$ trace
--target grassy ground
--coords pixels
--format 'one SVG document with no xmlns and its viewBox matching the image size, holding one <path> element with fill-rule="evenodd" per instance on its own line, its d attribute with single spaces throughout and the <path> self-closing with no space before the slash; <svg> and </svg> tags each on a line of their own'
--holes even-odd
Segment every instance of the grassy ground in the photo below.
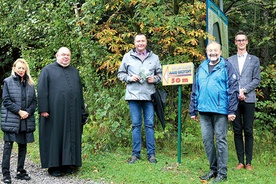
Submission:
<svg viewBox="0 0 276 184">
<path fill-rule="evenodd" d="M 158 149 L 157 153 L 158 163 L 156 164 L 150 164 L 147 160 L 145 154 L 146 150 L 143 150 L 143 158 L 137 163 L 130 165 L 127 162 L 130 156 L 131 150 L 119 150 L 115 153 L 107 153 L 87 156 L 84 160 L 84 164 L 80 172 L 80 176 L 85 178 L 89 177 L 99 181 L 99 180 L 103 180 L 109 183 L 133 183 L 172 184 L 184 183 L 182 184 L 200 183 L 200 179 L 198 177 L 208 171 L 209 165 L 203 149 L 196 150 L 192 149 L 190 150 L 184 147 L 183 147 L 182 153 L 186 153 L 181 155 L 181 163 L 178 165 L 177 149 L 173 150 L 166 150 L 166 148 Z M 228 179 L 226 183 L 232 184 L 249 183 L 256 184 L 271 183 L 275 183 L 276 176 L 276 172 L 275 168 L 276 164 L 275 150 L 266 150 L 264 145 L 255 145 L 258 146 L 262 146 L 261 152 L 255 153 L 253 163 L 254 171 L 240 170 L 238 171 L 233 169 L 237 163 L 236 155 L 233 148 L 232 139 L 233 135 L 229 134 L 229 152 L 228 175 Z M 178 148 L 176 144 L 174 148 Z"/>
<path fill-rule="evenodd" d="M 159 184 L 172 184 L 180 183 L 187 184 L 200 183 L 200 179 L 198 177 L 208 172 L 209 165 L 202 146 L 195 148 L 191 144 L 187 145 L 183 142 L 181 158 L 181 164 L 178 163 L 177 146 L 177 141 L 173 141 L 170 143 L 165 144 L 162 148 L 157 146 L 156 156 L 158 160 L 158 164 L 151 164 L 147 161 L 145 148 L 142 150 L 141 159 L 136 163 L 132 165 L 128 164 L 128 160 L 131 155 L 131 148 L 120 148 L 113 152 L 97 153 L 89 153 L 84 147 L 83 154 L 83 165 L 77 175 L 81 178 L 90 178 L 94 180 L 113 184 L 137 184 L 142 183 Z M 255 139 L 254 157 L 252 163 L 254 171 L 240 170 L 238 171 L 233 169 L 237 163 L 233 142 L 233 135 L 230 130 L 228 135 L 229 151 L 228 174 L 228 180 L 223 183 L 234 184 L 246 183 L 253 184 L 267 184 L 276 182 L 276 157 L 275 146 L 273 142 L 258 138 Z M 38 138 L 35 143 L 28 145 L 28 154 L 32 159 L 35 162 L 39 163 Z M 200 137 L 197 141 L 201 141 Z"/>
</svg>

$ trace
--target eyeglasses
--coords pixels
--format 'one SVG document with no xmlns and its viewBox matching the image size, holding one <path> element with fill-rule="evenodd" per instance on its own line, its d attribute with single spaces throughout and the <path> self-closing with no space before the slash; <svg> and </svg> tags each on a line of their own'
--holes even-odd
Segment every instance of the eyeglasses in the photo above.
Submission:
<svg viewBox="0 0 276 184">
<path fill-rule="evenodd" d="M 243 39 L 241 40 L 237 40 L 235 41 L 242 43 L 240 42 L 244 42 L 248 39 Z"/>
</svg>

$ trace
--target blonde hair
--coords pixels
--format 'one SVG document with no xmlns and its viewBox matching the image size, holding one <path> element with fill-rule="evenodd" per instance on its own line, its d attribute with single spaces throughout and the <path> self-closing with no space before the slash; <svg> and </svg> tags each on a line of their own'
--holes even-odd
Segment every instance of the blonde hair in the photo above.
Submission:
<svg viewBox="0 0 276 184">
<path fill-rule="evenodd" d="M 13 66 L 11 74 L 13 76 L 15 76 L 15 72 L 14 69 L 16 66 L 16 64 L 20 62 L 20 63 L 25 64 L 26 68 L 25 75 L 29 76 L 28 77 L 28 81 L 27 81 L 30 86 L 31 84 L 31 86 L 35 84 L 30 74 L 30 71 L 29 66 L 25 59 L 20 58 L 16 60 L 13 64 Z"/>
</svg>

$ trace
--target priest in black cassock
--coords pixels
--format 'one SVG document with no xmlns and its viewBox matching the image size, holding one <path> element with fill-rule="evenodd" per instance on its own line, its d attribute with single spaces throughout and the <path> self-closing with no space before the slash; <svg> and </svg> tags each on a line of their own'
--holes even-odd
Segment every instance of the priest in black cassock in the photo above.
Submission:
<svg viewBox="0 0 276 184">
<path fill-rule="evenodd" d="M 85 110 L 83 97 L 82 86 L 78 70 L 72 66 L 70 64 L 71 53 L 69 49 L 65 47 L 61 47 L 56 54 L 56 62 L 50 64 L 44 67 L 41 72 L 38 83 L 38 108 L 40 116 L 39 127 L 39 140 L 41 163 L 42 168 L 48 168 L 48 173 L 53 176 L 61 176 L 65 174 L 72 174 L 76 169 L 82 165 L 81 154 L 81 140 L 82 128 L 85 122 L 87 116 Z"/>
</svg>

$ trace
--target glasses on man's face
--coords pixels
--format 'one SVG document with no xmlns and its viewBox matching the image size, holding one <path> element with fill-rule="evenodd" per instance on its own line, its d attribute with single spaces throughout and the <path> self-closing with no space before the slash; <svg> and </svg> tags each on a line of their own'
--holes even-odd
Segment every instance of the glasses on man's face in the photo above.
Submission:
<svg viewBox="0 0 276 184">
<path fill-rule="evenodd" d="M 241 43 L 246 41 L 246 39 L 241 39 L 243 40 L 236 40 L 236 42 L 240 42 Z"/>
</svg>

